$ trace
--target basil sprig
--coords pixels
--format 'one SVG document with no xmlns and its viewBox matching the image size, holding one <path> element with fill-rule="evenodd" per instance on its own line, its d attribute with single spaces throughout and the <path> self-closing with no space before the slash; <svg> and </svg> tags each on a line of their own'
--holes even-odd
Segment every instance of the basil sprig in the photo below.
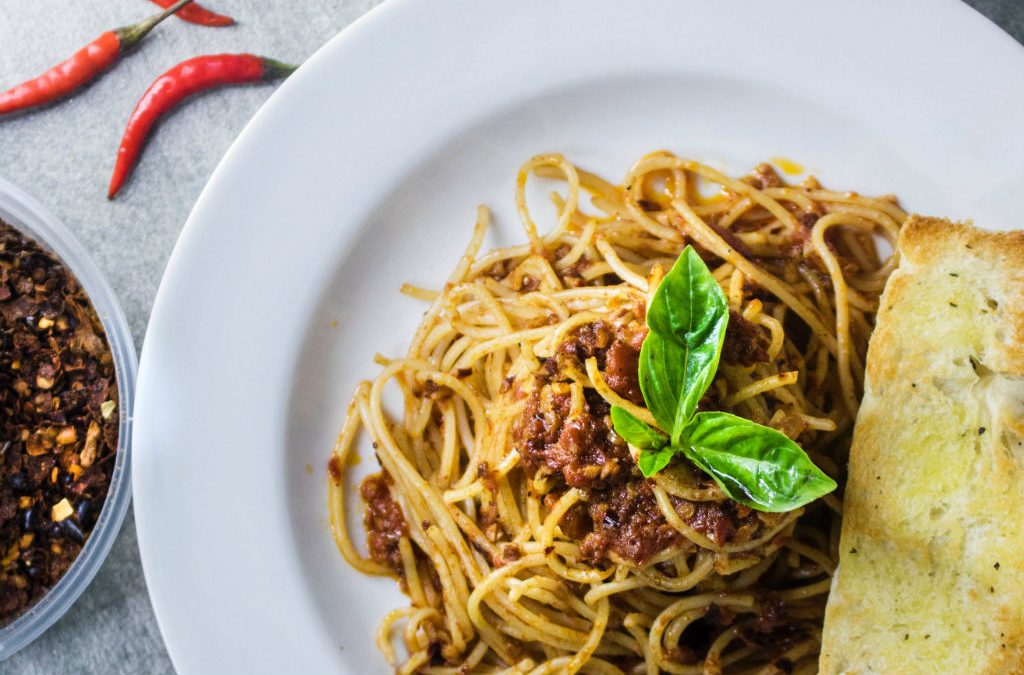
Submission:
<svg viewBox="0 0 1024 675">
<path fill-rule="evenodd" d="M 662 281 L 647 310 L 647 323 L 650 331 L 643 343 L 640 356 L 639 381 L 644 398 L 659 425 L 670 433 L 673 446 L 679 444 L 682 430 L 693 414 L 701 397 L 710 385 L 718 365 L 728 319 L 728 304 L 717 282 L 693 248 L 688 246 Z"/>
<path fill-rule="evenodd" d="M 611 413 L 614 432 L 640 451 L 637 465 L 647 478 L 663 469 L 679 453 L 713 478 L 728 497 L 754 509 L 773 512 L 788 511 L 808 503 L 836 489 L 836 482 L 821 471 L 795 442 L 773 429 L 724 412 L 695 412 L 698 403 L 710 385 L 717 370 L 729 317 L 727 301 L 720 287 L 696 252 L 688 246 L 661 282 L 646 312 L 649 331 L 640 352 L 639 379 L 644 400 L 661 430 L 653 428 L 624 409 L 613 405 Z"/>
</svg>

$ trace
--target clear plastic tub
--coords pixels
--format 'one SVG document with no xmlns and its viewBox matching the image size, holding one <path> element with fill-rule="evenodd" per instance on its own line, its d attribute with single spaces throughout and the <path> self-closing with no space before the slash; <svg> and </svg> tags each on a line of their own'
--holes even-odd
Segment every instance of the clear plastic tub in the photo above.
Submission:
<svg viewBox="0 0 1024 675">
<path fill-rule="evenodd" d="M 130 470 L 131 418 L 137 367 L 137 356 L 127 322 L 114 293 L 89 255 L 73 235 L 32 197 L 0 177 L 0 219 L 17 228 L 53 252 L 77 278 L 90 299 L 105 329 L 115 364 L 119 399 L 120 419 L 118 449 L 107 497 L 95 526 L 82 552 L 55 586 L 23 615 L 0 630 L 0 662 L 34 640 L 66 612 L 89 584 L 107 556 L 122 524 L 131 497 Z"/>
</svg>

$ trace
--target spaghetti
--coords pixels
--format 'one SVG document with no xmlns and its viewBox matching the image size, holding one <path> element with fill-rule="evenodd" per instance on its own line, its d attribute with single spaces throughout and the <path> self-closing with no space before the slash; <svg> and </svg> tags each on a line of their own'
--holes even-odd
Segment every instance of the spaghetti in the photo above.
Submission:
<svg viewBox="0 0 1024 675">
<path fill-rule="evenodd" d="M 841 503 L 834 495 L 787 513 L 758 513 L 728 499 L 710 478 L 680 457 L 652 479 L 642 478 L 633 451 L 610 429 L 609 406 L 618 405 L 651 423 L 637 382 L 637 358 L 645 333 L 645 308 L 660 279 L 688 243 L 696 248 L 727 296 L 731 311 L 720 368 L 699 409 L 727 411 L 775 428 L 799 443 L 819 467 L 837 479 L 844 464 L 863 381 L 867 345 L 881 291 L 896 262 L 876 250 L 878 235 L 893 244 L 906 215 L 891 197 L 874 198 L 822 188 L 813 178 L 787 186 L 768 164 L 737 180 L 699 163 L 658 151 L 639 160 L 618 187 L 552 154 L 534 157 L 519 170 L 515 200 L 528 240 L 522 245 L 480 253 L 489 215 L 481 206 L 470 244 L 441 292 L 405 286 L 404 292 L 431 303 L 404 359 L 378 358 L 382 373 L 357 387 L 329 464 L 330 512 L 337 545 L 348 563 L 368 574 L 398 576 L 411 602 L 384 617 L 377 643 L 398 672 L 455 675 L 467 673 L 633 673 L 816 672 L 823 609 L 836 563 Z M 346 528 L 345 474 L 360 430 L 368 431 L 383 472 L 362 482 L 370 557 L 359 554 Z M 525 186 L 530 175 L 563 180 L 566 192 L 551 194 L 559 216 L 549 232 L 540 232 L 527 205 Z M 385 410 L 384 389 L 393 383 L 405 398 L 400 416 Z M 391 636 L 401 626 L 402 655 Z M 589 193 L 593 209 L 580 204 Z"/>
</svg>

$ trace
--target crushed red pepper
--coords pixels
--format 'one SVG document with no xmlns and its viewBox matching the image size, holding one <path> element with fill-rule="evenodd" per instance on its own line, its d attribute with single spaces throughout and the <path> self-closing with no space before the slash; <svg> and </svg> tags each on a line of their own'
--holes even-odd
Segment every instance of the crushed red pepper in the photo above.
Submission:
<svg viewBox="0 0 1024 675">
<path fill-rule="evenodd" d="M 58 259 L 9 225 L 0 221 L 0 627 L 16 619 L 56 584 L 85 546 L 106 497 L 117 448 L 119 419 L 116 375 L 112 355 L 100 320 L 77 280 Z"/>
</svg>

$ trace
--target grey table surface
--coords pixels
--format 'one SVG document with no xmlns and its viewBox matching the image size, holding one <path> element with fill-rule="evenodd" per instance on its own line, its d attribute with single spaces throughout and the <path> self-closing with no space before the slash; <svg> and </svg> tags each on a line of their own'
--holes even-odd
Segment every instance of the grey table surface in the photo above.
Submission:
<svg viewBox="0 0 1024 675">
<path fill-rule="evenodd" d="M 300 63 L 340 30 L 377 4 L 380 0 L 209 0 L 209 4 L 240 19 L 240 25 L 222 30 L 199 27 L 168 20 L 128 60 L 91 87 L 60 106 L 0 123 L 0 174 L 35 195 L 78 236 L 106 274 L 126 312 L 137 346 L 141 346 L 151 306 L 165 265 L 187 215 L 215 166 L 248 120 L 274 89 L 270 84 L 205 95 L 187 103 L 160 127 L 135 174 L 117 201 L 108 202 L 104 195 L 120 134 L 138 96 L 155 76 L 184 58 L 203 53 L 248 51 Z M 0 665 L 0 674 L 36 675 L 173 673 L 148 597 L 140 563 L 133 515 L 131 511 L 110 555 L 94 581 L 70 611 L 33 644 Z M 0 87 L 28 78 L 59 60 L 102 31 L 146 16 L 154 7 L 143 0 L 0 0 Z M 1024 0 L 970 0 L 968 2 L 1024 43 Z"/>
</svg>

